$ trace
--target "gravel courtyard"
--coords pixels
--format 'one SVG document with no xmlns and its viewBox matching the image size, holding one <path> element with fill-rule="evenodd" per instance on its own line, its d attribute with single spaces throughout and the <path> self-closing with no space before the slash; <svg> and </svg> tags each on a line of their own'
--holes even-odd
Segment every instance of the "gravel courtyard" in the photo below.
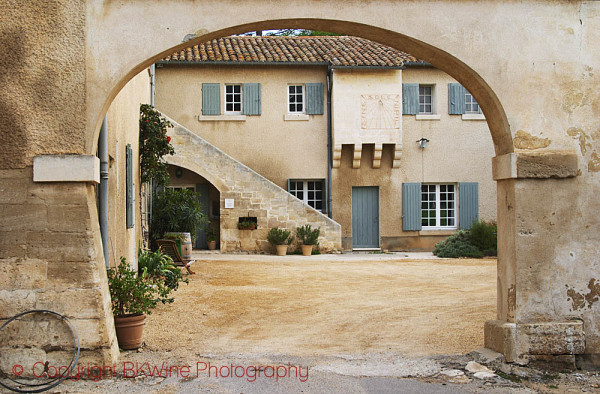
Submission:
<svg viewBox="0 0 600 394">
<path fill-rule="evenodd" d="M 197 274 L 189 276 L 190 284 L 181 286 L 172 305 L 161 305 L 148 319 L 144 334 L 145 350 L 158 353 L 165 352 L 185 359 L 199 353 L 210 354 L 282 354 L 296 356 L 376 353 L 391 352 L 408 356 L 466 353 L 483 345 L 483 323 L 496 317 L 496 259 L 437 259 L 409 258 L 404 254 L 354 254 L 310 256 L 291 256 L 196 254 L 197 262 L 191 267 Z"/>
</svg>

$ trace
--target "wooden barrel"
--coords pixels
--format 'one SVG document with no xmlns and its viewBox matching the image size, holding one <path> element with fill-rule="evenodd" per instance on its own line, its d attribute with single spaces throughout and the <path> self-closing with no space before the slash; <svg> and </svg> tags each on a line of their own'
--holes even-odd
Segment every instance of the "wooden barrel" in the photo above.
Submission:
<svg viewBox="0 0 600 394">
<path fill-rule="evenodd" d="M 181 233 L 184 237 L 182 244 L 182 251 L 181 256 L 183 260 L 191 260 L 192 258 L 192 242 L 190 233 Z"/>
</svg>

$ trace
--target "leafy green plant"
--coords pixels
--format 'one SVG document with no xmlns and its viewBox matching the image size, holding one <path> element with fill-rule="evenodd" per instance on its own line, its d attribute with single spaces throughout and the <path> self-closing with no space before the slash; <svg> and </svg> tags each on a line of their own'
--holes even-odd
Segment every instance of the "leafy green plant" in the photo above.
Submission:
<svg viewBox="0 0 600 394">
<path fill-rule="evenodd" d="M 285 229 L 275 228 L 271 228 L 267 235 L 267 240 L 273 245 L 290 245 L 294 239 L 291 235 L 291 231 Z"/>
<path fill-rule="evenodd" d="M 160 291 L 155 285 L 145 272 L 139 275 L 131 269 L 125 258 L 121 256 L 119 265 L 115 268 L 110 268 L 107 273 L 108 277 L 109 290 L 111 297 L 113 314 L 120 317 L 146 314 L 150 315 L 160 300 Z"/>
<path fill-rule="evenodd" d="M 173 298 L 169 298 L 169 294 L 173 291 L 177 290 L 180 282 L 189 283 L 188 279 L 183 277 L 181 270 L 168 255 L 164 255 L 160 250 L 153 252 L 138 247 L 138 274 L 143 275 L 154 283 L 159 289 L 160 296 L 158 300 L 164 303 L 169 303 L 173 302 Z"/>
<path fill-rule="evenodd" d="M 170 143 L 170 137 L 166 135 L 167 128 L 173 127 L 171 123 L 162 116 L 151 105 L 145 104 L 140 105 L 139 136 L 140 174 L 141 182 L 145 183 L 154 180 L 159 184 L 163 184 L 167 182 L 169 177 L 167 164 L 161 159 L 166 155 L 173 155 L 175 152 L 173 147 Z"/>
<path fill-rule="evenodd" d="M 207 243 L 208 242 L 216 241 L 217 237 L 217 233 L 216 229 L 212 227 L 208 227 L 206 230 Z"/>
<path fill-rule="evenodd" d="M 238 223 L 238 229 L 253 229 L 257 228 L 257 223 L 253 221 L 249 220 L 244 220 Z"/>
<path fill-rule="evenodd" d="M 464 230 L 460 230 L 443 241 L 435 245 L 435 248 L 433 254 L 439 257 L 453 258 L 462 257 L 467 257 L 480 258 L 484 256 L 483 252 L 470 242 L 469 235 Z"/>
<path fill-rule="evenodd" d="M 184 241 L 186 237 L 184 234 L 180 233 L 175 233 L 167 232 L 169 233 L 165 233 L 163 236 L 164 239 L 175 240 L 182 242 Z"/>
<path fill-rule="evenodd" d="M 320 234 L 320 227 L 313 229 L 310 224 L 306 224 L 306 225 L 296 228 L 296 235 L 299 240 L 305 245 L 315 245 L 318 243 L 318 239 Z"/>
<path fill-rule="evenodd" d="M 469 230 L 468 234 L 470 242 L 480 250 L 482 251 L 485 256 L 497 256 L 497 225 L 495 221 L 486 222 L 482 220 L 478 221 L 474 221 Z"/>
<path fill-rule="evenodd" d="M 181 190 L 176 190 L 167 188 L 154 194 L 152 208 L 153 213 L 151 223 L 151 239 L 154 241 L 161 238 L 165 233 L 172 232 L 189 232 L 193 240 L 198 229 L 206 226 L 209 222 L 202 210 L 202 206 L 199 199 L 200 193 L 185 189 Z"/>
</svg>

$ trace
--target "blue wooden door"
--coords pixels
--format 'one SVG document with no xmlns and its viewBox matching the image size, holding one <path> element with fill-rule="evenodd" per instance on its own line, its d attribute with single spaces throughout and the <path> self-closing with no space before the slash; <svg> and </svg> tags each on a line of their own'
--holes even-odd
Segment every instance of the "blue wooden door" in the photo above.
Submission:
<svg viewBox="0 0 600 394">
<path fill-rule="evenodd" d="M 209 184 L 196 184 L 196 192 L 200 192 L 200 201 L 202 206 L 202 210 L 208 219 L 209 217 Z M 197 229 L 197 234 L 195 242 L 195 249 L 208 249 L 207 242 L 206 231 L 202 228 Z"/>
<path fill-rule="evenodd" d="M 353 248 L 379 248 L 379 191 L 378 187 L 352 187 L 352 214 Z"/>
</svg>

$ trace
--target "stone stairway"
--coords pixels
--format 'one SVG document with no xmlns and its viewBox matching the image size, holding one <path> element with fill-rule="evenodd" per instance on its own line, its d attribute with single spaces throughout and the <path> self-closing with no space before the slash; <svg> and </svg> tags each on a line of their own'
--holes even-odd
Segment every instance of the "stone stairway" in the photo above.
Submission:
<svg viewBox="0 0 600 394">
<path fill-rule="evenodd" d="M 176 155 L 166 157 L 167 162 L 195 172 L 211 182 L 220 192 L 220 250 L 225 252 L 238 251 L 271 251 L 271 246 L 267 240 L 267 234 L 270 228 L 276 227 L 290 229 L 294 235 L 296 227 L 306 224 L 321 228 L 320 247 L 321 252 L 341 250 L 341 225 L 304 203 L 283 189 L 168 117 L 164 115 L 174 126 L 167 133 L 172 138 L 171 142 L 175 149 Z M 254 230 L 239 230 L 237 226 L 239 217 L 257 217 L 258 228 Z M 225 208 L 225 199 L 233 199 L 234 208 Z"/>
</svg>

